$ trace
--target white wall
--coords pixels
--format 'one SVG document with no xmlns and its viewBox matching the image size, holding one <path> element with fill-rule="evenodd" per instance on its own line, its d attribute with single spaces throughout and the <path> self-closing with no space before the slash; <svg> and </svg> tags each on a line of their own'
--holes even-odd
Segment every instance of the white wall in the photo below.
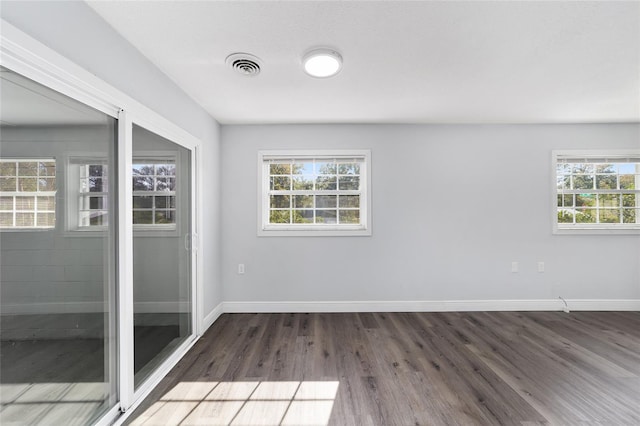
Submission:
<svg viewBox="0 0 640 426">
<path fill-rule="evenodd" d="M 116 88 L 157 112 L 203 141 L 203 158 L 207 168 L 207 177 L 203 192 L 201 207 L 206 213 L 200 234 L 204 245 L 200 258 L 204 265 L 204 316 L 212 311 L 222 300 L 222 291 L 220 281 L 220 182 L 219 177 L 220 149 L 219 124 L 180 89 L 165 75 L 117 33 L 89 7 L 82 1 L 34 1 L 30 2 L 2 1 L 0 5 L 0 13 L 3 19 L 99 77 Z"/>
<path fill-rule="evenodd" d="M 549 150 L 553 149 L 640 147 L 639 125 L 460 126 L 371 126 L 349 125 L 303 126 L 223 126 L 221 151 L 219 125 L 174 84 L 82 2 L 0 2 L 1 17 L 203 140 L 207 177 L 201 204 L 205 214 L 202 232 L 205 287 L 204 302 L 206 314 L 223 300 L 247 301 L 526 299 L 551 298 L 559 294 L 568 298 L 640 298 L 640 241 L 638 236 L 551 236 Z M 256 153 L 259 149 L 330 148 L 371 148 L 373 152 L 373 236 L 344 238 L 257 238 L 256 233 Z M 509 269 L 513 259 L 520 262 L 521 272 L 513 275 Z M 543 274 L 536 273 L 536 261 L 546 261 L 547 271 Z M 239 262 L 247 264 L 246 275 L 235 274 Z M 485 207 L 487 198 L 495 202 Z M 217 167 L 222 164 L 222 179 Z"/>
<path fill-rule="evenodd" d="M 223 266 L 224 300 L 231 302 L 300 301 L 372 301 L 515 300 L 552 299 L 640 299 L 640 235 L 551 235 L 551 149 L 640 148 L 640 124 L 617 124 L 613 125 L 287 125 L 222 127 Z M 257 237 L 257 151 L 261 149 L 293 149 L 368 148 L 372 150 L 373 236 L 367 237 Z M 545 261 L 547 272 L 537 273 L 537 261 Z M 520 262 L 520 273 L 511 273 L 511 261 Z M 246 264 L 246 274 L 237 275 L 237 263 Z"/>
</svg>

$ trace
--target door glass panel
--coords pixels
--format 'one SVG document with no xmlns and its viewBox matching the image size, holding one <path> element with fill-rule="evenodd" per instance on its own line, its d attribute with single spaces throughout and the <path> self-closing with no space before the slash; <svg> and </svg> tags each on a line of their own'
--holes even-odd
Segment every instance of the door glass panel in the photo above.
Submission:
<svg viewBox="0 0 640 426">
<path fill-rule="evenodd" d="M 191 249 L 190 245 L 191 229 L 191 151 L 134 124 L 133 129 L 133 248 L 134 280 L 133 284 L 134 302 L 134 383 L 136 388 L 183 342 L 192 334 L 191 313 Z"/>
<path fill-rule="evenodd" d="M 38 424 L 42 425 L 91 424 L 116 404 L 115 277 L 114 187 L 109 180 L 115 167 L 116 120 L 4 68 L 0 68 L 0 256 L 2 263 L 0 270 L 0 399 L 0 424 Z M 89 196 L 89 188 L 83 189 L 90 177 L 84 174 L 91 164 L 100 165 L 100 188 Z"/>
</svg>

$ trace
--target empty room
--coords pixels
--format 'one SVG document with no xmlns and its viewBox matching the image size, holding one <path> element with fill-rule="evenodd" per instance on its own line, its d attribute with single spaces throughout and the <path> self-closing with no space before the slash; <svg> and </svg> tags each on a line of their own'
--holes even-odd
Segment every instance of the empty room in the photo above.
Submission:
<svg viewBox="0 0 640 426">
<path fill-rule="evenodd" d="M 353 426 L 482 425 L 640 425 L 640 1 L 24 1 L 0 0 L 0 425 L 136 425 Z"/>
</svg>

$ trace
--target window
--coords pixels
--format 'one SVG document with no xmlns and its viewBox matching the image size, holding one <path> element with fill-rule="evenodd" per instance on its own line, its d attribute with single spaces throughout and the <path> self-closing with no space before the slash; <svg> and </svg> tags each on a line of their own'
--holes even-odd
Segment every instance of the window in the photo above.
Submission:
<svg viewBox="0 0 640 426">
<path fill-rule="evenodd" d="M 108 181 L 107 164 L 79 164 L 79 176 L 80 184 L 78 210 L 79 211 L 78 222 L 78 228 L 85 228 L 95 226 L 107 226 L 108 202 Z"/>
<path fill-rule="evenodd" d="M 555 171 L 555 216 L 556 231 L 569 230 L 609 230 L 629 231 L 640 230 L 640 152 L 629 152 L 625 153 L 588 151 L 584 152 L 556 151 L 554 155 Z"/>
<path fill-rule="evenodd" d="M 133 225 L 175 225 L 176 221 L 176 169 L 175 160 L 146 160 L 134 159 L 133 170 Z"/>
<path fill-rule="evenodd" d="M 133 203 L 133 223 L 135 229 L 174 229 L 176 222 L 176 162 L 175 157 L 169 158 L 134 158 L 132 167 Z M 100 159 L 72 158 L 70 162 L 70 179 L 80 184 L 77 194 L 77 224 L 71 222 L 68 229 L 87 230 L 94 230 L 107 225 L 109 192 L 109 176 L 106 162 Z M 76 195 L 72 194 L 69 198 L 73 199 Z"/>
<path fill-rule="evenodd" d="M 56 164 L 55 159 L 0 159 L 0 229 L 50 229 L 55 227 L 56 183 Z"/>
<path fill-rule="evenodd" d="M 370 151 L 357 151 L 314 152 L 300 151 L 263 151 L 259 153 L 259 161 L 261 181 L 259 235 L 370 235 L 369 180 L 369 167 Z"/>
</svg>

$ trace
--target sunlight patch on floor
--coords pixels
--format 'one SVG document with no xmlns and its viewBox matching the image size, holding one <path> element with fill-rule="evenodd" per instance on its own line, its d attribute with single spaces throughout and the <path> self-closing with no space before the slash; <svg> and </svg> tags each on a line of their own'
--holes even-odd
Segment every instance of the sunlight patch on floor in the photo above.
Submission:
<svg viewBox="0 0 640 426">
<path fill-rule="evenodd" d="M 339 385 L 337 381 L 249 381 L 245 382 L 180 382 L 130 424 L 135 425 L 174 425 L 241 426 L 327 426 L 329 421 Z"/>
<path fill-rule="evenodd" d="M 0 425 L 17 425 L 32 424 L 55 425 L 61 424 L 70 425 L 84 425 L 90 423 L 96 415 L 104 406 L 108 396 L 109 387 L 107 383 L 95 382 L 81 382 L 75 383 L 54 382 L 50 383 L 17 383 L 0 385 Z"/>
</svg>

